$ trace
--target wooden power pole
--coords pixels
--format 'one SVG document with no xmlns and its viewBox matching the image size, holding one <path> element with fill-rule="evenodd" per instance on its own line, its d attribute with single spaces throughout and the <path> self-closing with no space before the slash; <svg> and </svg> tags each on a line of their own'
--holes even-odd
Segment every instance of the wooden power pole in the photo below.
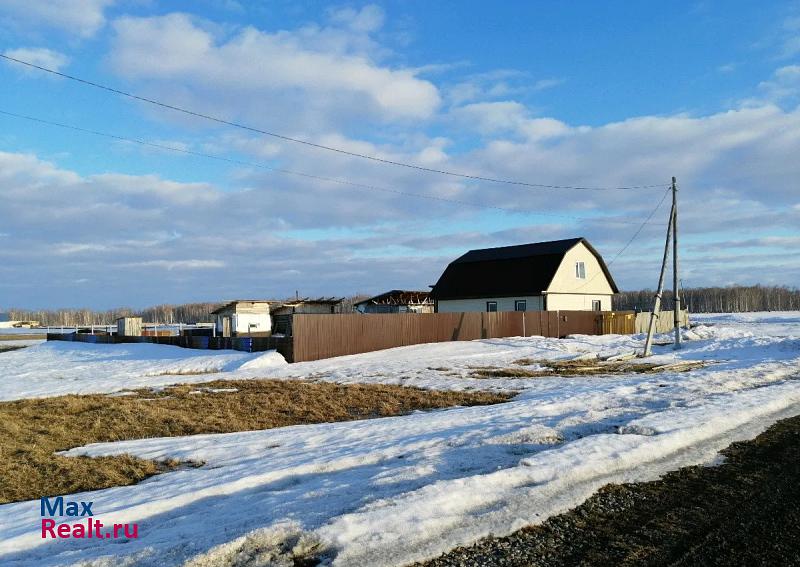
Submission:
<svg viewBox="0 0 800 567">
<path fill-rule="evenodd" d="M 673 314 L 675 342 L 674 343 L 674 349 L 681 349 L 681 336 L 680 332 L 681 316 L 680 280 L 679 275 L 678 244 L 678 221 L 677 188 L 676 177 L 672 176 L 672 219 L 673 259 L 673 287 L 674 305 Z"/>
<path fill-rule="evenodd" d="M 657 291 L 654 299 L 654 303 L 649 322 L 647 336 L 644 349 L 642 356 L 646 357 L 651 355 L 652 340 L 655 328 L 655 323 L 659 316 L 661 309 L 661 302 L 664 285 L 664 278 L 669 255 L 669 249 L 672 238 L 673 222 L 675 211 L 675 201 L 673 200 L 669 218 L 662 262 L 658 284 Z"/>
</svg>

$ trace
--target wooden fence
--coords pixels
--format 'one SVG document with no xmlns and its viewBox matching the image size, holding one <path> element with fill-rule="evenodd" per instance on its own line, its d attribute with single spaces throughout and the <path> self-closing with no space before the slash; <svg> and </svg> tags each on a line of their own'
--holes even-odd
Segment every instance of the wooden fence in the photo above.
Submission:
<svg viewBox="0 0 800 567">
<path fill-rule="evenodd" d="M 572 334 L 630 334 L 634 332 L 635 312 L 549 311 L 530 311 L 526 312 L 482 312 L 415 314 L 368 314 L 294 315 L 292 323 L 293 363 L 374 351 L 396 347 L 426 343 L 520 336 L 562 337 Z"/>
<path fill-rule="evenodd" d="M 674 327 L 674 311 L 669 310 L 667 311 L 661 311 L 657 318 L 654 333 L 664 333 L 672 331 Z M 636 314 L 634 333 L 646 333 L 648 329 L 651 312 L 640 312 Z M 680 323 L 682 327 L 688 327 L 689 323 L 688 310 L 682 310 L 680 313 Z"/>
</svg>

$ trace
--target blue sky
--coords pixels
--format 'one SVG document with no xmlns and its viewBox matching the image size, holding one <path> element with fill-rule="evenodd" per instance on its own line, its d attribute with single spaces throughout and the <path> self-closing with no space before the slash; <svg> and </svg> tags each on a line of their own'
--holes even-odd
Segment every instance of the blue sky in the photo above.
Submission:
<svg viewBox="0 0 800 567">
<path fill-rule="evenodd" d="M 794 285 L 800 280 L 800 190 L 800 2 L 569 2 L 394 2 L 374 3 L 82 1 L 0 0 L 0 53 L 154 99 L 292 137 L 394 161 L 482 176 L 545 184 L 611 187 L 663 183 L 676 174 L 681 187 L 684 281 L 686 286 L 760 283 Z M 369 190 L 141 146 L 0 115 L 0 307 L 110 306 L 292 295 L 371 293 L 393 288 L 427 288 L 450 260 L 468 249 L 584 235 L 610 260 L 622 249 L 662 196 L 662 190 L 600 191 L 553 190 L 474 181 L 381 164 L 295 144 L 171 112 L 8 62 L 0 62 L 0 110 L 235 160 L 388 189 Z M 610 269 L 623 289 L 654 287 L 668 208 L 664 205 Z"/>
</svg>

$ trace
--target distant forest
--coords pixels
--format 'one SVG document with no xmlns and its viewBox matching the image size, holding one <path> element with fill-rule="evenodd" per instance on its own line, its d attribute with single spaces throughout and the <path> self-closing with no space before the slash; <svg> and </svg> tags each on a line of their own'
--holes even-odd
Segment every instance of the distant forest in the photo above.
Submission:
<svg viewBox="0 0 800 567">
<path fill-rule="evenodd" d="M 691 312 L 705 313 L 710 312 L 786 311 L 800 310 L 800 289 L 780 286 L 732 286 L 723 287 L 689 288 L 682 290 L 682 303 Z M 648 311 L 652 309 L 655 291 L 651 290 L 624 291 L 614 297 L 613 304 L 615 310 L 625 310 Z M 673 295 L 671 290 L 663 292 L 662 309 L 673 309 Z"/>
<path fill-rule="evenodd" d="M 11 308 L 0 312 L 7 312 L 11 320 L 18 321 L 38 321 L 44 326 L 65 326 L 114 324 L 119 317 L 134 316 L 142 317 L 146 323 L 174 324 L 182 323 L 187 324 L 213 321 L 212 311 L 225 303 L 190 303 L 177 305 L 166 304 L 154 306 L 139 310 L 128 308 L 119 308 L 102 311 L 87 309 L 28 310 Z M 355 303 L 371 296 L 359 294 L 344 299 L 341 305 L 341 312 L 353 312 Z"/>
<path fill-rule="evenodd" d="M 104 311 L 85 309 L 32 310 L 12 309 L 5 310 L 12 320 L 37 321 L 46 326 L 65 326 L 103 324 L 112 324 L 121 316 L 140 316 L 148 323 L 158 323 L 167 324 L 208 322 L 213 320 L 210 312 L 223 304 L 217 303 L 191 303 L 179 305 L 158 305 L 140 310 L 121 308 Z M 800 310 L 800 289 L 777 286 L 734 286 L 728 287 L 691 288 L 683 290 L 684 305 L 692 312 L 730 312 Z M 614 297 L 613 306 L 615 310 L 649 311 L 652 307 L 654 291 L 650 290 L 622 292 Z M 346 297 L 339 312 L 346 313 L 354 311 L 353 304 L 370 296 L 362 294 Z M 663 309 L 673 309 L 672 291 L 665 291 L 662 305 Z"/>
</svg>

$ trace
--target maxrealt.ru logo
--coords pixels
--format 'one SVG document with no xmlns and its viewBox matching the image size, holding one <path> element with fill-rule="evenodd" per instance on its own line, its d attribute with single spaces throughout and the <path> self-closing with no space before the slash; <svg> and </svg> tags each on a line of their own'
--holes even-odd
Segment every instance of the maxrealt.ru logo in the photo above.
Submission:
<svg viewBox="0 0 800 567">
<path fill-rule="evenodd" d="M 130 539 L 138 539 L 138 523 L 116 523 L 106 527 L 103 523 L 94 518 L 92 507 L 94 503 L 90 501 L 69 501 L 59 496 L 51 499 L 44 497 L 40 499 L 40 510 L 42 518 L 41 529 L 42 538 L 66 539 L 73 538 L 80 539 L 84 538 L 113 539 L 121 538 Z M 65 518 L 60 523 L 53 518 Z M 80 518 L 84 520 L 75 520 Z"/>
</svg>

